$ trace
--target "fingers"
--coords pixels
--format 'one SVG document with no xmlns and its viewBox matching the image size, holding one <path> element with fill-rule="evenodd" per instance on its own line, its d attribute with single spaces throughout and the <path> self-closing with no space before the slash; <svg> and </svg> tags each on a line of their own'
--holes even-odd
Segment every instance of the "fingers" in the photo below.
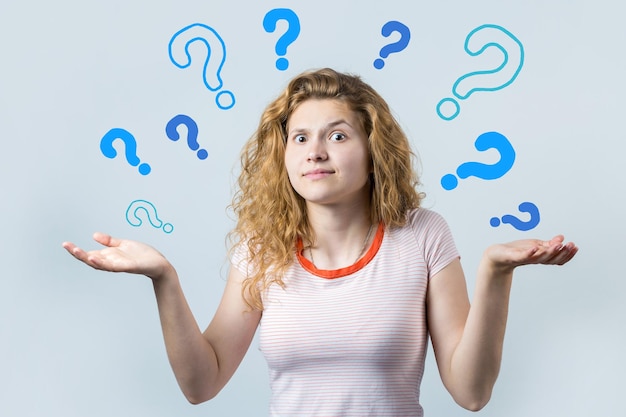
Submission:
<svg viewBox="0 0 626 417">
<path fill-rule="evenodd" d="M 76 257 L 81 252 L 85 252 L 81 250 L 81 249 L 71 242 L 63 242 L 62 244 L 63 248 L 67 250 L 70 254 Z"/>
<path fill-rule="evenodd" d="M 564 241 L 564 236 L 562 235 L 556 235 L 556 236 L 552 238 L 549 242 L 549 245 L 553 245 L 562 244 Z"/>
<path fill-rule="evenodd" d="M 110 247 L 116 247 L 120 245 L 121 241 L 122 240 L 114 238 L 107 234 L 99 232 L 93 233 L 93 239 L 97 242 L 105 246 Z M 61 244 L 69 253 L 76 257 L 82 260 L 86 252 L 71 242 L 66 241 Z"/>
<path fill-rule="evenodd" d="M 568 262 L 574 257 L 578 250 L 577 246 L 574 243 L 570 242 L 566 244 L 558 243 L 554 242 L 554 238 L 551 242 L 553 244 L 547 248 L 544 253 L 538 255 L 537 263 L 548 264 L 562 265 Z"/>
<path fill-rule="evenodd" d="M 110 247 L 116 247 L 120 245 L 121 241 L 120 239 L 113 238 L 113 237 L 107 234 L 99 232 L 97 232 L 93 234 L 93 239 L 97 242 L 105 246 Z"/>
<path fill-rule="evenodd" d="M 63 242 L 62 246 L 75 258 L 80 261 L 96 269 L 100 269 L 101 265 L 100 261 L 97 257 L 90 253 L 77 246 L 71 242 Z"/>
<path fill-rule="evenodd" d="M 147 249 L 151 248 L 135 242 L 114 238 L 107 234 L 98 232 L 93 234 L 93 239 L 105 247 L 88 251 L 84 250 L 71 242 L 63 242 L 62 245 L 74 258 L 95 269 L 113 272 L 123 272 L 142 273 L 138 269 L 138 264 L 137 260 L 143 260 L 147 258 L 149 262 L 154 260 L 154 254 Z"/>
<path fill-rule="evenodd" d="M 562 265 L 568 262 L 575 256 L 578 251 L 578 247 L 573 243 L 571 242 L 561 247 L 556 257 L 554 258 L 555 264 Z"/>
<path fill-rule="evenodd" d="M 559 246 L 559 247 L 563 245 L 564 240 L 564 236 L 562 235 L 557 235 L 552 238 L 553 239 L 547 240 L 537 240 L 537 243 L 540 247 L 545 248 L 551 248 Z"/>
<path fill-rule="evenodd" d="M 88 257 L 88 254 L 82 249 L 77 246 L 71 242 L 63 242 L 62 246 L 65 249 L 75 258 L 87 264 L 90 264 Z"/>
<path fill-rule="evenodd" d="M 66 241 L 62 243 L 62 247 L 67 250 L 67 251 L 71 253 L 72 248 L 76 246 L 71 242 Z"/>
</svg>

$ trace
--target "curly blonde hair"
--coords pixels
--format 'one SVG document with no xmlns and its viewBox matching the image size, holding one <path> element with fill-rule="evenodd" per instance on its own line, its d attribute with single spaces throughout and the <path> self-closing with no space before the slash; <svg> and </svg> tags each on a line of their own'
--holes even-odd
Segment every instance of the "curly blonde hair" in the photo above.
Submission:
<svg viewBox="0 0 626 417">
<path fill-rule="evenodd" d="M 375 225 L 382 221 L 387 229 L 405 225 L 408 210 L 419 207 L 423 194 L 417 191 L 419 181 L 414 165 L 415 155 L 412 151 L 408 139 L 381 96 L 358 76 L 326 68 L 302 73 L 290 81 L 287 87 L 263 112 L 257 129 L 241 151 L 241 170 L 231 207 L 237 219 L 237 225 L 229 234 L 233 249 L 236 244 L 246 243 L 249 265 L 253 265 L 243 284 L 243 295 L 250 308 L 263 310 L 262 293 L 272 284 L 284 285 L 282 275 L 295 258 L 295 245 L 299 236 L 304 242 L 314 242 L 314 235 L 309 223 L 304 199 L 294 191 L 288 178 L 285 165 L 286 126 L 290 116 L 301 103 L 309 99 L 333 99 L 343 101 L 356 113 L 367 136 L 373 169 L 370 194 L 371 220 Z"/>
</svg>

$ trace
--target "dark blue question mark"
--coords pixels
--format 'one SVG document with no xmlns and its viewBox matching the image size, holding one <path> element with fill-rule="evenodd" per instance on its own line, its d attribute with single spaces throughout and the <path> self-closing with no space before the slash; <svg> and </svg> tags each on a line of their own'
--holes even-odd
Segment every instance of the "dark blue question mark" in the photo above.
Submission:
<svg viewBox="0 0 626 417">
<path fill-rule="evenodd" d="M 166 134 L 170 140 L 177 141 L 180 139 L 180 135 L 177 130 L 178 127 L 182 125 L 186 126 L 187 130 L 187 139 L 188 147 L 192 150 L 197 151 L 196 155 L 199 159 L 203 160 L 208 157 L 208 152 L 204 149 L 199 149 L 200 146 L 197 140 L 198 134 L 198 128 L 196 122 L 190 117 L 186 115 L 180 114 L 171 119 L 166 126 Z"/>
<path fill-rule="evenodd" d="M 387 45 L 381 49 L 379 54 L 381 58 L 376 59 L 373 64 L 376 69 L 382 69 L 386 63 L 383 58 L 387 58 L 392 53 L 400 52 L 406 48 L 410 40 L 410 29 L 402 23 L 397 21 L 389 21 L 382 27 L 381 32 L 384 37 L 389 37 L 392 33 L 396 32 L 400 33 L 400 39 L 396 42 Z"/>
<path fill-rule="evenodd" d="M 117 155 L 117 152 L 113 146 L 113 142 L 119 139 L 125 144 L 125 156 L 128 163 L 132 166 L 138 166 L 138 170 L 141 175 L 147 175 L 151 172 L 151 168 L 149 164 L 143 163 L 140 164 L 140 160 L 137 154 L 137 144 L 133 135 L 125 129 L 117 128 L 113 128 L 106 133 L 101 140 L 100 145 L 101 152 L 108 158 L 114 159 Z"/>
<path fill-rule="evenodd" d="M 526 221 L 523 221 L 514 216 L 508 214 L 503 216 L 501 220 L 496 217 L 490 218 L 490 225 L 493 227 L 499 227 L 502 221 L 503 224 L 511 224 L 516 229 L 522 231 L 527 231 L 533 229 L 540 221 L 540 214 L 536 205 L 530 202 L 523 202 L 518 207 L 520 212 L 525 212 L 530 214 L 530 220 Z"/>
</svg>

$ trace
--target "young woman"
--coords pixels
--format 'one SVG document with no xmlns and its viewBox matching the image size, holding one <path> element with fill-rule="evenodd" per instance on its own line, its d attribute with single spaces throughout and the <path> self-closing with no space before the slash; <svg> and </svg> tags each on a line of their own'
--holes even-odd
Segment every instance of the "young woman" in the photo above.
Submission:
<svg viewBox="0 0 626 417">
<path fill-rule="evenodd" d="M 234 374 L 259 327 L 260 348 L 268 362 L 272 392 L 270 414 L 274 416 L 422 416 L 419 394 L 429 334 L 441 377 L 455 401 L 467 409 L 478 410 L 488 403 L 500 366 L 513 270 L 524 264 L 565 264 L 579 249 L 559 235 L 547 241 L 530 239 L 487 247 L 477 272 L 474 298 L 471 307 L 458 253 L 445 220 L 437 213 L 420 207 L 421 197 L 409 142 L 378 92 L 356 76 L 323 69 L 298 75 L 264 112 L 257 130 L 243 150 L 239 188 L 232 202 L 238 222 L 232 233 L 233 242 L 230 273 L 221 301 L 207 329 L 201 332 L 188 306 L 174 268 L 156 249 L 142 243 L 96 233 L 93 238 L 105 248 L 88 252 L 67 241 L 62 246 L 79 260 L 96 269 L 142 274 L 152 278 L 169 359 L 180 387 L 190 402 L 199 403 L 213 398 Z"/>
</svg>

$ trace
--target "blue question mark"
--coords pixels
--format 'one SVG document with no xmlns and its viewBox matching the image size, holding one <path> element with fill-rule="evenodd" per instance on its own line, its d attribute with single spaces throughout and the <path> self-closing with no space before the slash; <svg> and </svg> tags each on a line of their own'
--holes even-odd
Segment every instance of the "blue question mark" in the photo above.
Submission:
<svg viewBox="0 0 626 417">
<path fill-rule="evenodd" d="M 536 205 L 530 202 L 523 202 L 518 207 L 520 212 L 530 213 L 530 219 L 527 221 L 523 221 L 516 217 L 508 214 L 503 216 L 501 220 L 496 217 L 490 218 L 490 225 L 493 227 L 499 227 L 502 221 L 503 224 L 510 224 L 516 229 L 522 231 L 527 231 L 532 229 L 537 226 L 540 221 L 540 214 Z"/>
<path fill-rule="evenodd" d="M 276 61 L 276 68 L 281 71 L 288 69 L 289 61 L 284 57 L 287 52 L 287 47 L 295 41 L 299 35 L 300 31 L 300 25 L 299 18 L 293 10 L 285 8 L 278 8 L 269 11 L 265 16 L 263 20 L 263 26 L 266 32 L 271 33 L 276 30 L 277 22 L 280 20 L 285 20 L 288 25 L 287 31 L 280 37 L 275 46 L 275 52 L 280 57 Z"/>
<path fill-rule="evenodd" d="M 196 155 L 199 159 L 203 160 L 208 157 L 208 152 L 204 149 L 199 149 L 200 146 L 197 140 L 198 134 L 198 128 L 196 122 L 190 117 L 186 115 L 180 114 L 171 119 L 166 126 L 166 134 L 171 141 L 178 141 L 180 138 L 177 128 L 182 125 L 186 126 L 187 130 L 187 139 L 188 147 L 192 150 L 197 151 Z"/>
<path fill-rule="evenodd" d="M 464 46 L 466 53 L 473 57 L 481 55 L 488 49 L 494 47 L 498 49 L 503 55 L 503 60 L 500 65 L 495 68 L 487 70 L 471 72 L 462 76 L 455 81 L 452 88 L 453 97 L 441 99 L 436 108 L 437 113 L 441 119 L 449 121 L 457 117 L 460 112 L 460 106 L 458 100 L 464 100 L 470 97 L 474 93 L 480 91 L 485 91 L 490 92 L 500 90 L 508 86 L 516 79 L 520 72 L 524 63 L 524 48 L 521 42 L 510 32 L 501 26 L 490 24 L 485 24 L 474 29 L 467 35 Z M 507 41 L 513 41 L 514 47 L 509 49 L 518 49 L 518 53 L 514 57 L 518 62 L 509 62 L 509 51 L 498 42 L 490 42 L 484 43 L 479 49 L 472 49 L 469 44 L 474 38 L 485 33 L 501 37 L 503 33 Z M 498 82 L 494 82 L 493 74 L 505 71 L 505 67 L 509 72 L 505 81 Z M 475 84 L 475 80 L 490 80 L 487 84 L 492 86 L 484 87 L 478 86 L 470 88 L 466 87 L 466 84 Z M 468 90 L 464 93 L 459 93 L 461 83 Z M 449 107 L 446 104 L 450 104 L 453 109 L 451 112 L 442 107 Z"/>
<path fill-rule="evenodd" d="M 137 144 L 133 135 L 125 129 L 117 128 L 113 128 L 106 133 L 102 138 L 100 142 L 100 149 L 104 156 L 112 159 L 117 156 L 117 152 L 113 146 L 114 141 L 119 139 L 124 143 L 125 155 L 127 162 L 132 166 L 138 166 L 138 170 L 141 175 L 148 175 L 151 171 L 150 165 L 146 163 L 140 163 L 140 159 L 137 155 Z"/>
<path fill-rule="evenodd" d="M 213 92 L 221 90 L 223 86 L 223 82 L 220 74 L 226 59 L 226 47 L 224 41 L 214 29 L 204 24 L 196 23 L 185 27 L 174 34 L 169 43 L 168 50 L 170 59 L 177 67 L 182 69 L 187 68 L 191 65 L 192 60 L 189 50 L 190 45 L 195 42 L 201 42 L 207 47 L 207 55 L 204 64 L 202 76 L 204 84 L 209 90 Z M 232 108 L 235 103 L 235 96 L 231 91 L 223 90 L 217 94 L 215 99 L 218 108 L 225 110 Z"/>
<path fill-rule="evenodd" d="M 379 56 L 382 58 L 377 58 L 373 63 L 374 68 L 381 70 L 385 64 L 384 58 L 386 58 L 392 53 L 400 52 L 406 48 L 410 40 L 411 35 L 408 27 L 402 23 L 397 21 L 389 21 L 382 27 L 381 32 L 384 37 L 389 37 L 392 33 L 396 32 L 400 33 L 400 39 L 396 42 L 384 46 L 380 51 Z"/>
<path fill-rule="evenodd" d="M 159 228 L 168 234 L 172 232 L 174 228 L 172 224 L 168 223 L 165 223 L 158 217 L 155 206 L 150 202 L 145 200 L 134 200 L 127 209 L 126 214 L 126 219 L 128 223 L 134 227 L 138 227 L 142 225 L 143 221 L 139 214 L 144 212 L 147 216 L 148 222 L 155 228 Z"/>
<path fill-rule="evenodd" d="M 456 171 L 457 176 L 451 174 L 444 175 L 441 179 L 441 185 L 446 190 L 451 190 L 457 187 L 458 183 L 457 177 L 464 179 L 473 176 L 487 180 L 493 180 L 501 177 L 510 170 L 514 163 L 516 155 L 515 151 L 511 144 L 505 136 L 497 132 L 487 132 L 480 135 L 476 140 L 474 145 L 477 150 L 482 152 L 491 149 L 496 149 L 500 155 L 500 160 L 494 164 L 490 165 L 476 162 L 467 162 L 460 165 Z"/>
</svg>

